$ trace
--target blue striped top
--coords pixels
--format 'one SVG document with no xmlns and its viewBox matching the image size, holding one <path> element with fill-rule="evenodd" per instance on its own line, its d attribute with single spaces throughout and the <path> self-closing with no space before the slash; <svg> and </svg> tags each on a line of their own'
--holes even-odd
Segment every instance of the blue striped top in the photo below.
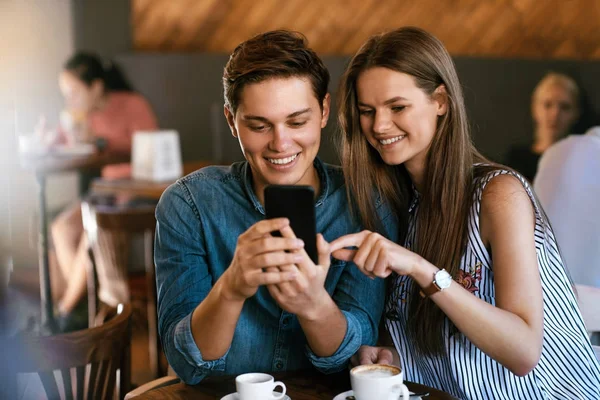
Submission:
<svg viewBox="0 0 600 400">
<path fill-rule="evenodd" d="M 479 230 L 479 216 L 483 190 L 491 179 L 501 174 L 511 174 L 522 182 L 534 206 L 536 219 L 535 234 L 536 250 L 543 291 L 544 319 L 543 347 L 539 362 L 532 372 L 523 377 L 517 376 L 476 347 L 460 332 L 450 335 L 450 325 L 446 319 L 445 328 L 446 355 L 442 357 L 425 357 L 417 355 L 406 334 L 406 318 L 408 311 L 412 283 L 407 276 L 393 275 L 392 289 L 386 305 L 386 326 L 399 353 L 406 380 L 416 382 L 440 389 L 462 399 L 600 399 L 600 366 L 591 346 L 570 282 L 562 262 L 553 232 L 547 223 L 527 181 L 520 175 L 508 170 L 496 170 L 476 180 L 473 203 L 468 219 L 469 228 L 467 248 L 461 260 L 459 276 L 454 278 L 475 296 L 493 305 L 495 301 L 494 274 L 491 256 L 482 242 Z M 415 239 L 415 223 L 418 210 L 416 198 L 410 210 L 409 227 L 405 245 L 409 250 Z"/>
</svg>

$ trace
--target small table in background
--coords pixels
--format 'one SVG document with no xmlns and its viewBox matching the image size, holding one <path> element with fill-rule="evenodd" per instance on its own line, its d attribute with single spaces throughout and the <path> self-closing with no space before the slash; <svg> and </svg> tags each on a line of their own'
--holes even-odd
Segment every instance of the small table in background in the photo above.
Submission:
<svg viewBox="0 0 600 400">
<path fill-rule="evenodd" d="M 288 396 L 293 400 L 331 400 L 339 394 L 351 389 L 348 370 L 327 376 L 313 371 L 297 371 L 299 372 L 272 373 L 276 381 L 282 381 L 286 386 Z M 175 384 L 161 387 L 147 392 L 133 399 L 146 400 L 162 399 L 169 400 L 209 400 L 220 399 L 227 394 L 235 392 L 235 377 L 228 376 L 226 377 L 210 377 L 205 379 L 199 385 L 193 386 L 186 385 L 180 382 Z M 415 393 L 428 392 L 429 396 L 422 398 L 426 400 L 450 400 L 455 398 L 447 393 L 415 383 L 405 382 L 409 390 Z"/>
<path fill-rule="evenodd" d="M 162 194 L 174 181 L 158 182 L 133 179 L 134 178 L 124 179 L 114 179 L 98 178 L 91 182 L 90 191 L 94 194 L 121 195 L 126 196 L 131 198 L 140 197 L 158 200 Z M 196 161 L 183 164 L 183 174 L 186 175 L 199 169 L 211 165 L 215 165 L 215 163 L 210 161 Z"/>
<path fill-rule="evenodd" d="M 54 319 L 49 266 L 49 254 L 46 197 L 46 182 L 47 176 L 53 173 L 76 170 L 97 169 L 108 164 L 127 162 L 129 157 L 111 155 L 104 153 L 80 154 L 49 153 L 44 154 L 24 155 L 20 156 L 20 164 L 23 169 L 33 172 L 36 179 L 40 221 L 38 233 L 39 263 L 42 330 L 51 333 L 56 332 L 56 324 Z"/>
</svg>

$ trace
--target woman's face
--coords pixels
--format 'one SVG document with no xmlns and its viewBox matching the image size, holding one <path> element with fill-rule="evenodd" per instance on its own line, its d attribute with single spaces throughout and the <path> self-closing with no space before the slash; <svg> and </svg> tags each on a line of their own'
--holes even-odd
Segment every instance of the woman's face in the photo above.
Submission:
<svg viewBox="0 0 600 400">
<path fill-rule="evenodd" d="M 553 142 L 565 135 L 568 134 L 572 126 L 576 121 L 579 115 L 575 100 L 569 91 L 561 85 L 554 84 L 545 87 L 536 95 L 533 105 L 533 117 L 538 137 Z"/>
<path fill-rule="evenodd" d="M 87 85 L 74 74 L 71 72 L 66 70 L 61 72 L 59 79 L 59 86 L 66 103 L 67 108 L 72 111 L 87 113 L 95 107 L 102 96 L 103 90 L 103 85 L 99 80 L 95 81 L 89 86 Z"/>
<path fill-rule="evenodd" d="M 385 163 L 391 165 L 405 164 L 409 172 L 420 171 L 424 168 L 427 153 L 437 128 L 438 117 L 445 114 L 447 109 L 445 96 L 439 95 L 440 87 L 432 97 L 416 86 L 413 76 L 380 67 L 375 67 L 362 72 L 357 79 L 357 96 L 361 130 L 372 147 L 376 149 Z"/>
</svg>

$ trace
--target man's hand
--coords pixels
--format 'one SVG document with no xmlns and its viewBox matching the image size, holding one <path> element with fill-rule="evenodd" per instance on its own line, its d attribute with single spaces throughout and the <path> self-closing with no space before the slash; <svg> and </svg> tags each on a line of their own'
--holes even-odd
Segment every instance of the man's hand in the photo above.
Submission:
<svg viewBox="0 0 600 400">
<path fill-rule="evenodd" d="M 293 265 L 281 265 L 279 270 L 296 274 L 295 278 L 286 282 L 266 286 L 271 295 L 282 309 L 301 318 L 312 320 L 318 318 L 319 312 L 329 297 L 324 285 L 330 264 L 330 254 L 329 245 L 321 234 L 317 234 L 318 265 L 314 264 L 304 249 L 297 250 L 296 254 L 300 256 L 300 260 Z M 286 226 L 281 231 L 283 237 L 292 240 L 296 237 L 290 226 Z"/>
<path fill-rule="evenodd" d="M 383 364 L 399 366 L 399 359 L 398 354 L 393 347 L 383 347 L 365 346 L 361 346 L 356 354 L 354 354 L 351 359 L 351 364 L 354 366 L 368 364 Z"/>
<path fill-rule="evenodd" d="M 306 254 L 303 249 L 304 244 L 301 240 L 294 237 L 272 237 L 271 232 L 279 230 L 289 229 L 289 220 L 282 218 L 265 220 L 255 224 L 239 236 L 234 256 L 232 262 L 223 275 L 223 293 L 226 299 L 241 301 L 253 296 L 261 285 L 267 285 L 280 284 L 295 279 L 299 271 L 290 269 L 282 271 L 276 268 L 269 268 L 284 265 L 291 265 L 299 263 L 303 260 L 302 252 Z"/>
</svg>

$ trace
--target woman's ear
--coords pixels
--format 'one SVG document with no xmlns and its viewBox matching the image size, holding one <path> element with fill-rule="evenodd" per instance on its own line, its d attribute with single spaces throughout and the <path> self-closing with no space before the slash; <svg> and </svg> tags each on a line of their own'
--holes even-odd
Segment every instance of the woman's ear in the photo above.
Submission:
<svg viewBox="0 0 600 400">
<path fill-rule="evenodd" d="M 229 107 L 226 104 L 224 107 L 224 114 L 226 118 L 232 134 L 235 138 L 239 138 L 238 137 L 237 131 L 235 125 L 234 116 L 232 112 Z"/>
<path fill-rule="evenodd" d="M 435 90 L 433 94 L 433 99 L 437 104 L 437 115 L 442 116 L 446 114 L 448 109 L 449 99 L 446 89 L 445 85 L 441 83 Z"/>
</svg>

